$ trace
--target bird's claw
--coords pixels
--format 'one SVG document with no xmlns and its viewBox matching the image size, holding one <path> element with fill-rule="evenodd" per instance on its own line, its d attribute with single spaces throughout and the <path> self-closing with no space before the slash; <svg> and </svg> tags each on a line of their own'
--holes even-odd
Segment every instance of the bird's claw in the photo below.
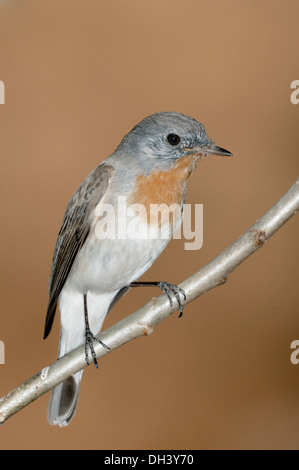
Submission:
<svg viewBox="0 0 299 470">
<path fill-rule="evenodd" d="M 98 368 L 98 364 L 94 348 L 93 342 L 95 341 L 102 345 L 105 348 L 110 350 L 110 348 L 98 338 L 92 334 L 91 330 L 88 328 L 86 328 L 85 337 L 85 360 L 88 366 L 90 365 L 89 356 L 89 351 L 91 353 L 95 367 Z"/>
<path fill-rule="evenodd" d="M 186 301 L 186 294 L 184 290 L 178 286 L 167 282 L 166 281 L 162 281 L 158 283 L 158 287 L 162 290 L 162 292 L 166 294 L 168 297 L 170 304 L 171 308 L 173 305 L 173 301 L 170 292 L 172 292 L 176 299 L 179 307 L 180 315 L 179 313 L 179 318 L 182 317 L 183 313 L 183 306 L 181 301 L 180 294 L 182 295 L 185 301 Z"/>
</svg>

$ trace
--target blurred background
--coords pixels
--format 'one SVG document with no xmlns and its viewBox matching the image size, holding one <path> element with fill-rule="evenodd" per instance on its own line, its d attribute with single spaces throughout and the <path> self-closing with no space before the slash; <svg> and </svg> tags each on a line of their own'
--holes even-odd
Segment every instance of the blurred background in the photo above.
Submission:
<svg viewBox="0 0 299 470">
<path fill-rule="evenodd" d="M 230 159 L 215 157 L 202 161 L 189 182 L 187 202 L 204 204 L 204 245 L 200 251 L 184 251 L 184 240 L 174 240 L 142 279 L 179 283 L 214 258 L 271 207 L 288 189 L 298 176 L 299 106 L 291 103 L 291 82 L 299 78 L 298 47 L 299 4 L 297 0 L 256 0 L 240 2 L 236 0 L 63 0 L 8 0 L 0 3 L 0 78 L 6 85 L 5 105 L 0 106 L 1 200 L 1 299 L 0 338 L 6 346 L 6 365 L 0 365 L 0 397 L 56 359 L 59 333 L 59 316 L 47 341 L 42 340 L 48 296 L 48 281 L 54 247 L 66 205 L 78 185 L 95 166 L 113 152 L 124 135 L 145 116 L 155 112 L 171 110 L 187 114 L 203 122 L 210 137 L 235 155 Z M 0 449 L 299 449 L 299 366 L 290 364 L 291 342 L 299 338 L 298 293 L 298 218 L 294 217 L 260 250 L 233 272 L 226 284 L 208 293 L 187 306 L 182 320 L 174 315 L 159 326 L 152 335 L 130 343 L 102 359 L 98 372 L 92 366 L 85 372 L 77 415 L 71 425 L 64 429 L 49 426 L 46 416 L 49 395 L 44 396 L 10 419 L 0 430 Z M 106 328 L 133 312 L 160 291 L 149 289 L 135 289 L 122 299 L 105 321 Z"/>
</svg>

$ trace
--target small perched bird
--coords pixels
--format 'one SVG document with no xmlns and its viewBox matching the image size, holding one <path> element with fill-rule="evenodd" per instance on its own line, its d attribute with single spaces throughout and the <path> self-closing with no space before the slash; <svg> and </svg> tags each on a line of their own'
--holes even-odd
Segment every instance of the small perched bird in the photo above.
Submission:
<svg viewBox="0 0 299 470">
<path fill-rule="evenodd" d="M 61 328 L 59 357 L 85 343 L 85 354 L 88 365 L 90 353 L 96 368 L 97 362 L 93 345 L 95 341 L 102 342 L 94 336 L 99 333 L 107 313 L 113 306 L 132 286 L 155 285 L 168 295 L 171 303 L 174 295 L 182 315 L 181 296 L 185 297 L 185 293 L 175 285 L 166 282 L 142 283 L 135 282 L 153 263 L 162 252 L 181 223 L 183 207 L 185 201 L 187 180 L 194 170 L 199 159 L 209 155 L 231 156 L 230 152 L 216 146 L 207 136 L 204 126 L 193 118 L 174 112 L 161 112 L 145 118 L 125 136 L 114 153 L 96 167 L 81 184 L 69 202 L 58 237 L 54 254 L 49 286 L 49 300 L 44 337 L 49 336 L 58 302 L 61 314 Z M 52 390 L 48 412 L 49 423 L 63 427 L 69 424 L 75 414 L 83 371 L 80 371 Z M 181 209 L 170 219 L 163 214 L 153 222 L 149 215 L 152 206 L 171 207 L 174 203 Z M 108 236 L 100 228 L 103 217 L 107 225 L 111 222 L 114 236 Z M 160 236 L 144 236 L 147 230 L 158 229 L 155 233 Z M 139 212 L 134 209 L 137 204 L 145 208 L 145 212 Z M 107 210 L 104 216 L 103 209 L 109 207 L 114 211 Z M 101 342 L 103 347 L 110 347 Z"/>
</svg>

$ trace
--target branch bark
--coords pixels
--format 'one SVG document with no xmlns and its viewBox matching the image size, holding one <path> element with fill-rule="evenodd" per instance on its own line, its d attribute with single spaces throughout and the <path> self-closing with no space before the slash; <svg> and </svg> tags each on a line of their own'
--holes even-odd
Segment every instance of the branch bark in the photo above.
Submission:
<svg viewBox="0 0 299 470">
<path fill-rule="evenodd" d="M 230 273 L 259 248 L 299 210 L 299 180 L 298 178 L 285 195 L 262 217 L 230 246 L 207 265 L 179 285 L 186 292 L 187 300 L 181 303 L 187 304 L 213 288 L 225 282 Z M 70 376 L 86 367 L 84 344 L 26 381 L 21 385 L 0 399 L 0 420 L 1 424 L 32 402 L 49 391 Z M 176 302 L 171 308 L 166 294 L 159 297 L 151 299 L 148 303 L 134 313 L 99 335 L 99 338 L 113 350 L 136 338 L 153 333 L 153 328 L 177 310 Z M 111 352 L 96 343 L 94 348 L 98 359 Z"/>
</svg>

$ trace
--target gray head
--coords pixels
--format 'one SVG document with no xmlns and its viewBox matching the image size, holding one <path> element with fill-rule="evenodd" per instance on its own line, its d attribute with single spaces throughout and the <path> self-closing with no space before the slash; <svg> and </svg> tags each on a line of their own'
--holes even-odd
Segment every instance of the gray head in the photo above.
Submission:
<svg viewBox="0 0 299 470">
<path fill-rule="evenodd" d="M 117 150 L 123 152 L 128 156 L 138 160 L 143 168 L 166 168 L 173 165 L 177 160 L 191 153 L 206 155 L 210 154 L 231 156 L 231 153 L 221 148 L 216 146 L 212 140 L 208 138 L 204 126 L 194 119 L 188 116 L 174 112 L 162 112 L 150 116 L 144 119 L 137 125 L 124 137 Z"/>
</svg>

